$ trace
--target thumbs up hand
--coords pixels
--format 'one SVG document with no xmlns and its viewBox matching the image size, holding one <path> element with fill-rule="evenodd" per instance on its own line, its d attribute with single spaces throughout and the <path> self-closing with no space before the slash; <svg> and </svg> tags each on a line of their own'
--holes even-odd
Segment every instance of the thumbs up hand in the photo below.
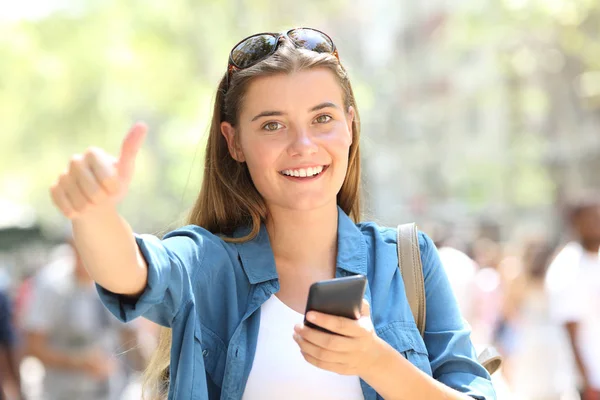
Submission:
<svg viewBox="0 0 600 400">
<path fill-rule="evenodd" d="M 116 206 L 125 196 L 133 176 L 136 157 L 144 141 L 147 131 L 146 125 L 142 123 L 136 123 L 130 130 L 123 141 L 119 157 L 115 158 L 100 148 L 90 147 L 82 154 L 72 156 L 67 170 L 61 174 L 50 190 L 53 202 L 67 218 L 73 220 L 99 209 Z"/>
</svg>

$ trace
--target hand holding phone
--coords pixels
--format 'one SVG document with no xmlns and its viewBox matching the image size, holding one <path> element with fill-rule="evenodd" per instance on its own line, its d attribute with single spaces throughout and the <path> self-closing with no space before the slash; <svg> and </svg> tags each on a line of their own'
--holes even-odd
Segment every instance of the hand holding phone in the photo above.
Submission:
<svg viewBox="0 0 600 400">
<path fill-rule="evenodd" d="M 361 275 L 352 276 L 321 281 L 312 284 L 310 288 L 305 314 L 311 311 L 316 311 L 327 314 L 334 315 L 356 320 L 360 317 L 360 311 L 366 287 L 367 280 L 365 276 Z M 305 319 L 304 325 L 328 333 L 332 332 L 311 323 Z"/>
</svg>

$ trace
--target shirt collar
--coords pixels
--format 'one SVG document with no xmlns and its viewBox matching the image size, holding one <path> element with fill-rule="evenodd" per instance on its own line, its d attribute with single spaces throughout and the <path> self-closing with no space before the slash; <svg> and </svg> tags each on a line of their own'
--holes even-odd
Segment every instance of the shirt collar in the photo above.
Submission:
<svg viewBox="0 0 600 400">
<path fill-rule="evenodd" d="M 367 268 L 366 255 L 367 257 L 366 244 L 363 235 L 356 225 L 344 211 L 338 207 L 338 244 L 337 267 L 354 274 L 362 274 L 366 276 L 367 272 Z"/>
<path fill-rule="evenodd" d="M 256 284 L 278 279 L 274 257 L 265 225 L 261 224 L 259 232 L 255 238 L 249 241 L 236 244 L 239 252 L 243 268 L 251 284 Z M 366 252 L 366 245 L 362 233 L 344 211 L 338 207 L 338 244 L 337 267 L 353 274 L 367 274 Z M 240 227 L 234 232 L 233 237 L 238 238 L 247 235 L 250 231 L 251 227 Z"/>
<path fill-rule="evenodd" d="M 242 266 L 251 284 L 257 284 L 276 279 L 278 279 L 278 275 L 276 270 L 274 257 L 270 243 L 269 237 L 265 225 L 261 224 L 259 232 L 255 238 L 246 242 L 236 244 L 241 260 Z M 238 238 L 243 237 L 250 233 L 251 227 L 242 227 L 235 230 L 233 237 Z"/>
</svg>

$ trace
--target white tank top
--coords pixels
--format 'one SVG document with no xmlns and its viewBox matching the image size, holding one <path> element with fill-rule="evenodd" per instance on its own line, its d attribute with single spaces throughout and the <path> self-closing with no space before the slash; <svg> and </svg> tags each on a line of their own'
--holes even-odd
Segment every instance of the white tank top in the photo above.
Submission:
<svg viewBox="0 0 600 400">
<path fill-rule="evenodd" d="M 261 307 L 260 325 L 255 355 L 252 367 L 245 389 L 242 400 L 299 399 L 307 399 L 318 400 L 322 399 L 333 400 L 337 399 L 352 400 L 357 399 L 364 400 L 363 394 L 358 376 L 346 376 L 320 369 L 307 362 L 303 357 L 297 343 L 293 340 L 294 326 L 303 322 L 304 316 L 286 305 L 273 294 Z"/>
</svg>

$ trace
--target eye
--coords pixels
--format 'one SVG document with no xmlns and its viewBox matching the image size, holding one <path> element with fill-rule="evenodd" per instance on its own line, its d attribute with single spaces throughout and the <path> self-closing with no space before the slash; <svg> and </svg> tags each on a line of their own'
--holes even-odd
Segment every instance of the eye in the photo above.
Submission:
<svg viewBox="0 0 600 400">
<path fill-rule="evenodd" d="M 330 115 L 325 114 L 318 116 L 315 120 L 316 122 L 320 124 L 324 124 L 330 121 L 332 118 Z"/>
<path fill-rule="evenodd" d="M 280 123 L 276 122 L 267 122 L 263 127 L 264 130 L 269 131 L 275 131 L 281 128 L 282 126 Z"/>
</svg>

